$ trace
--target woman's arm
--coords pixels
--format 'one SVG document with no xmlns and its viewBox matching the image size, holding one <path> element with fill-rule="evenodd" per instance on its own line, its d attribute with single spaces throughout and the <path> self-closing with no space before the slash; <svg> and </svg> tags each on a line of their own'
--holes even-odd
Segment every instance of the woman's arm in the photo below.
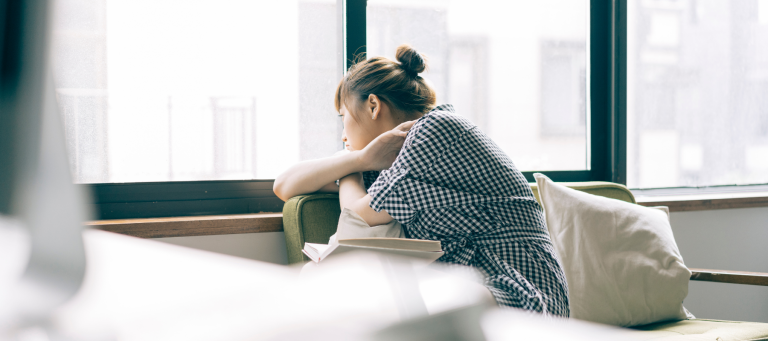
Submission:
<svg viewBox="0 0 768 341">
<path fill-rule="evenodd" d="M 274 183 L 273 190 L 278 197 L 284 201 L 286 201 L 292 197 L 298 195 L 316 192 L 320 190 L 329 191 L 333 191 L 336 186 L 334 182 L 339 179 L 349 174 L 367 170 L 361 168 L 360 155 L 359 150 L 350 152 L 338 153 L 331 157 L 301 162 L 293 166 L 276 178 Z"/>
<path fill-rule="evenodd" d="M 339 185 L 339 194 L 340 204 L 342 209 L 347 208 L 352 210 L 356 213 L 370 226 L 374 226 L 386 224 L 394 219 L 384 210 L 377 212 L 369 206 L 372 199 L 367 193 L 364 185 L 363 178 L 361 173 L 353 173 L 341 179 Z"/>
<path fill-rule="evenodd" d="M 332 157 L 301 162 L 291 167 L 277 178 L 272 189 L 279 198 L 285 201 L 296 195 L 311 193 L 321 190 L 333 191 L 331 183 L 349 174 L 372 170 L 380 170 L 389 168 L 396 158 L 407 134 L 416 121 L 409 121 L 403 123 L 379 136 L 370 143 L 361 151 L 350 151 L 338 153 Z M 355 210 L 358 214 L 363 215 Z"/>
</svg>

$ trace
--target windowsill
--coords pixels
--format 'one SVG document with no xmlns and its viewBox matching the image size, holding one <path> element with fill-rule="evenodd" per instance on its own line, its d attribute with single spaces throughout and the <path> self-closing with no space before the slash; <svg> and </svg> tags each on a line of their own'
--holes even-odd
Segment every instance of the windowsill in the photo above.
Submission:
<svg viewBox="0 0 768 341">
<path fill-rule="evenodd" d="M 143 238 L 180 237 L 270 232 L 283 232 L 282 213 L 260 213 L 254 214 L 177 217 L 134 219 L 106 220 L 93 221 L 86 224 L 93 228 Z M 725 209 L 757 207 L 768 207 L 768 192 L 719 193 L 651 196 L 636 193 L 636 198 L 639 204 L 645 206 L 666 206 L 673 212 Z"/>
<path fill-rule="evenodd" d="M 637 203 L 644 206 L 667 206 L 671 212 L 678 212 L 725 209 L 764 207 L 768 207 L 768 191 L 754 192 L 720 193 L 715 193 L 683 194 L 675 195 L 673 189 L 669 189 L 665 195 L 644 195 L 634 190 Z"/>
<path fill-rule="evenodd" d="M 282 213 L 259 213 L 253 214 L 202 216 L 133 219 L 106 220 L 92 221 L 85 225 L 102 230 L 143 238 L 179 237 L 251 233 L 272 232 L 283 232 Z"/>
</svg>

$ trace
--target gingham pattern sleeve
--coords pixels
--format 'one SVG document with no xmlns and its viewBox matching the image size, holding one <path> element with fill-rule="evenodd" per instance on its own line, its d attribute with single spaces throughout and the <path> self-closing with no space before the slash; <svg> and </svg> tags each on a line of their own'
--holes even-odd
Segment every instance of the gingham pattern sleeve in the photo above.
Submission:
<svg viewBox="0 0 768 341">
<path fill-rule="evenodd" d="M 376 171 L 365 171 L 367 172 L 363 172 L 363 179 L 364 185 L 366 190 L 368 190 L 378 177 L 380 172 Z"/>
<path fill-rule="evenodd" d="M 378 212 L 383 209 L 395 219 L 406 225 L 414 216 L 415 210 L 403 200 L 403 196 L 411 193 L 402 193 L 399 188 L 401 181 L 407 177 L 412 178 L 419 178 L 428 173 L 430 164 L 436 160 L 449 144 L 457 138 L 455 133 L 466 130 L 472 126 L 468 121 L 464 122 L 455 120 L 455 115 L 450 115 L 447 111 L 453 111 L 452 105 L 444 105 L 438 107 L 418 120 L 412 127 L 407 135 L 398 157 L 390 168 L 380 172 L 379 177 L 367 191 L 372 198 L 369 206 Z M 447 113 L 440 114 L 443 110 Z"/>
<path fill-rule="evenodd" d="M 402 224 L 409 223 L 415 212 L 411 207 L 404 203 L 397 190 L 400 182 L 407 174 L 407 169 L 403 167 L 401 159 L 397 159 L 394 165 L 388 169 L 381 171 L 376 181 L 368 188 L 368 193 L 372 198 L 369 206 L 379 213 L 383 208 L 391 216 Z"/>
</svg>

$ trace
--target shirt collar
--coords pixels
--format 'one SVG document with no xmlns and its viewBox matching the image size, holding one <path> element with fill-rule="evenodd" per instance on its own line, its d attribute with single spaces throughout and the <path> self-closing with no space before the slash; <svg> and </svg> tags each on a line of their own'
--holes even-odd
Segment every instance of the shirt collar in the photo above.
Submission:
<svg viewBox="0 0 768 341">
<path fill-rule="evenodd" d="M 451 113 L 455 113 L 455 111 L 454 107 L 450 104 L 444 104 L 437 106 L 429 112 L 442 111 L 446 111 Z"/>
</svg>

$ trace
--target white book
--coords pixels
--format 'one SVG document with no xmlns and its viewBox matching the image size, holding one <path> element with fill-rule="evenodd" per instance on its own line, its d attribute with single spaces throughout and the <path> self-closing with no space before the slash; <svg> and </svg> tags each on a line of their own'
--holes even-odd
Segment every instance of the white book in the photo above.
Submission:
<svg viewBox="0 0 768 341">
<path fill-rule="evenodd" d="M 336 241 L 334 240 L 329 244 L 306 243 L 303 250 L 304 254 L 312 260 L 317 263 L 332 255 L 355 250 L 379 252 L 424 259 L 431 262 L 441 257 L 443 253 L 440 241 L 398 238 L 355 238 L 353 239 L 343 239 Z"/>
</svg>

